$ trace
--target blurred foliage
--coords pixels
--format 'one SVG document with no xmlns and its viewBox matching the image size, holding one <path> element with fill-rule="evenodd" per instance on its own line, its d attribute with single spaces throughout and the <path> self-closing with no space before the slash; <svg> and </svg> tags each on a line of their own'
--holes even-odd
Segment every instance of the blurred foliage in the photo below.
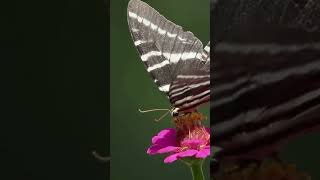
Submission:
<svg viewBox="0 0 320 180">
<path fill-rule="evenodd" d="M 155 180 L 160 179 L 190 179 L 191 175 L 188 168 L 180 162 L 169 164 L 163 164 L 163 156 L 150 156 L 146 154 L 146 150 L 151 144 L 151 138 L 161 130 L 170 127 L 174 127 L 169 115 L 158 123 L 153 120 L 161 116 L 164 112 L 157 112 L 142 114 L 137 109 L 172 108 L 167 98 L 158 90 L 145 69 L 135 48 L 128 29 L 127 20 L 127 8 L 128 0 L 111 0 L 111 29 L 110 34 L 111 40 L 110 44 L 111 48 L 111 71 L 110 88 L 111 92 L 110 96 L 111 118 L 110 122 L 111 130 L 111 179 L 151 179 Z M 201 0 L 197 1 L 191 0 L 152 0 L 146 2 L 157 10 L 168 19 L 182 26 L 185 30 L 192 31 L 205 45 L 209 40 L 209 0 Z M 209 125 L 209 106 L 205 105 L 199 110 L 208 117 L 206 124 Z M 205 162 L 205 173 L 208 178 L 209 175 L 209 161 Z"/>
</svg>

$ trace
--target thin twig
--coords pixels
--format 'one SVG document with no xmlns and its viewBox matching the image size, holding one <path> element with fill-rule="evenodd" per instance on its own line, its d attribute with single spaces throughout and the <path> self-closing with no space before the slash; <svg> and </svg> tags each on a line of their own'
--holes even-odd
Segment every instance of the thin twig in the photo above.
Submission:
<svg viewBox="0 0 320 180">
<path fill-rule="evenodd" d="M 111 157 L 104 157 L 100 155 L 95 151 L 92 152 L 92 153 L 94 157 L 100 161 L 105 163 L 111 160 Z"/>
</svg>

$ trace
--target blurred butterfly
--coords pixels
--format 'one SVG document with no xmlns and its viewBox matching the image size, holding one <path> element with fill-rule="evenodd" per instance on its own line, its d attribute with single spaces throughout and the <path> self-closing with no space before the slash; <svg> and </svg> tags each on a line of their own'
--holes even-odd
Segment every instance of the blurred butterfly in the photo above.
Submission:
<svg viewBox="0 0 320 180">
<path fill-rule="evenodd" d="M 211 97 L 211 114 L 215 117 L 211 122 L 211 134 L 213 149 L 217 150 L 214 155 L 217 159 L 221 158 L 230 159 L 258 159 L 276 153 L 279 146 L 290 137 L 315 129 L 320 123 L 320 16 L 320 5 L 319 1 L 306 0 L 302 1 L 290 0 L 214 0 L 211 8 L 212 24 L 212 36 L 215 41 L 213 52 L 215 60 L 211 78 L 213 84 Z"/>
<path fill-rule="evenodd" d="M 204 49 L 201 41 L 188 31 L 183 31 L 182 27 L 175 24 L 168 20 L 147 4 L 139 0 L 131 0 L 128 5 L 128 12 L 127 16 L 129 28 L 131 34 L 135 45 L 141 58 L 147 70 L 158 87 L 160 91 L 164 92 L 169 99 L 173 107 L 170 111 L 173 116 L 183 115 L 185 113 L 195 111 L 198 106 L 209 101 L 210 97 L 210 41 Z"/>
</svg>

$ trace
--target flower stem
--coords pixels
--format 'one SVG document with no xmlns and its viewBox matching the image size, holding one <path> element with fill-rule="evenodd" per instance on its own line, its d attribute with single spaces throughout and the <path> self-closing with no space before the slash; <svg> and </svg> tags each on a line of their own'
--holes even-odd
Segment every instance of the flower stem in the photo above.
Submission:
<svg viewBox="0 0 320 180">
<path fill-rule="evenodd" d="M 193 180 L 205 180 L 205 178 L 203 172 L 202 167 L 204 160 L 204 159 L 185 158 L 181 159 L 181 161 L 189 167 L 191 171 L 193 178 Z"/>
<path fill-rule="evenodd" d="M 191 170 L 193 178 L 193 180 L 205 180 L 205 179 L 202 168 L 203 160 L 199 161 L 197 161 L 193 162 L 191 166 L 189 166 Z"/>
</svg>

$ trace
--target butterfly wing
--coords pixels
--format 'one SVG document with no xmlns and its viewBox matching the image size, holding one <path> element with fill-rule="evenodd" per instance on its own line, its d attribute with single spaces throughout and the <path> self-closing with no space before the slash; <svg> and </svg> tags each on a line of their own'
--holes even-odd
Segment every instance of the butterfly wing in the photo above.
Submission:
<svg viewBox="0 0 320 180">
<path fill-rule="evenodd" d="M 168 49 L 168 45 L 163 47 L 164 39 L 170 39 L 166 32 L 167 30 L 171 29 L 176 26 L 167 20 L 152 8 L 145 3 L 141 1 L 137 0 L 131 0 L 128 5 L 128 16 L 127 14 L 129 28 L 134 42 L 134 44 L 137 48 L 142 60 L 144 63 L 148 72 L 149 72 L 154 81 L 158 86 L 159 90 L 163 92 L 168 92 L 172 79 L 171 69 L 169 60 L 164 56 L 164 52 Z"/>
<path fill-rule="evenodd" d="M 287 138 L 320 124 L 320 59 L 320 43 L 319 19 L 315 18 L 319 12 L 320 3 L 312 1 L 301 1 L 298 5 L 297 1 L 283 0 L 264 0 L 260 1 L 248 0 L 236 1 L 218 1 L 212 16 L 215 23 L 213 30 L 214 38 L 218 40 L 214 48 L 215 61 L 214 62 L 215 69 L 211 78 L 214 83 L 211 107 L 211 112 L 216 118 L 211 123 L 212 138 L 213 146 L 221 147 L 220 155 L 229 156 L 248 155 L 255 159 L 255 154 L 250 151 L 261 150 L 268 153 L 265 149 Z"/>
<path fill-rule="evenodd" d="M 175 24 L 167 19 L 147 4 L 139 0 L 131 0 L 128 5 L 128 21 L 129 27 L 134 43 L 137 48 L 142 60 L 145 65 L 147 70 L 151 75 L 158 87 L 160 91 L 164 92 L 168 95 L 172 86 L 180 81 L 177 77 L 186 73 L 189 71 L 203 73 L 208 66 L 209 62 L 208 53 L 203 50 L 203 46 L 200 40 L 194 36 L 190 31 L 183 31 L 182 27 Z M 189 81 L 183 81 L 188 85 Z M 205 75 L 208 75 L 209 71 L 207 71 Z"/>
<path fill-rule="evenodd" d="M 180 65 L 181 69 L 176 77 L 173 82 L 169 92 L 169 98 L 171 103 L 181 111 L 193 111 L 196 107 L 209 101 L 210 101 L 210 41 L 204 49 L 197 53 L 202 55 L 198 58 L 196 55 L 193 60 L 181 62 L 184 65 Z"/>
</svg>

